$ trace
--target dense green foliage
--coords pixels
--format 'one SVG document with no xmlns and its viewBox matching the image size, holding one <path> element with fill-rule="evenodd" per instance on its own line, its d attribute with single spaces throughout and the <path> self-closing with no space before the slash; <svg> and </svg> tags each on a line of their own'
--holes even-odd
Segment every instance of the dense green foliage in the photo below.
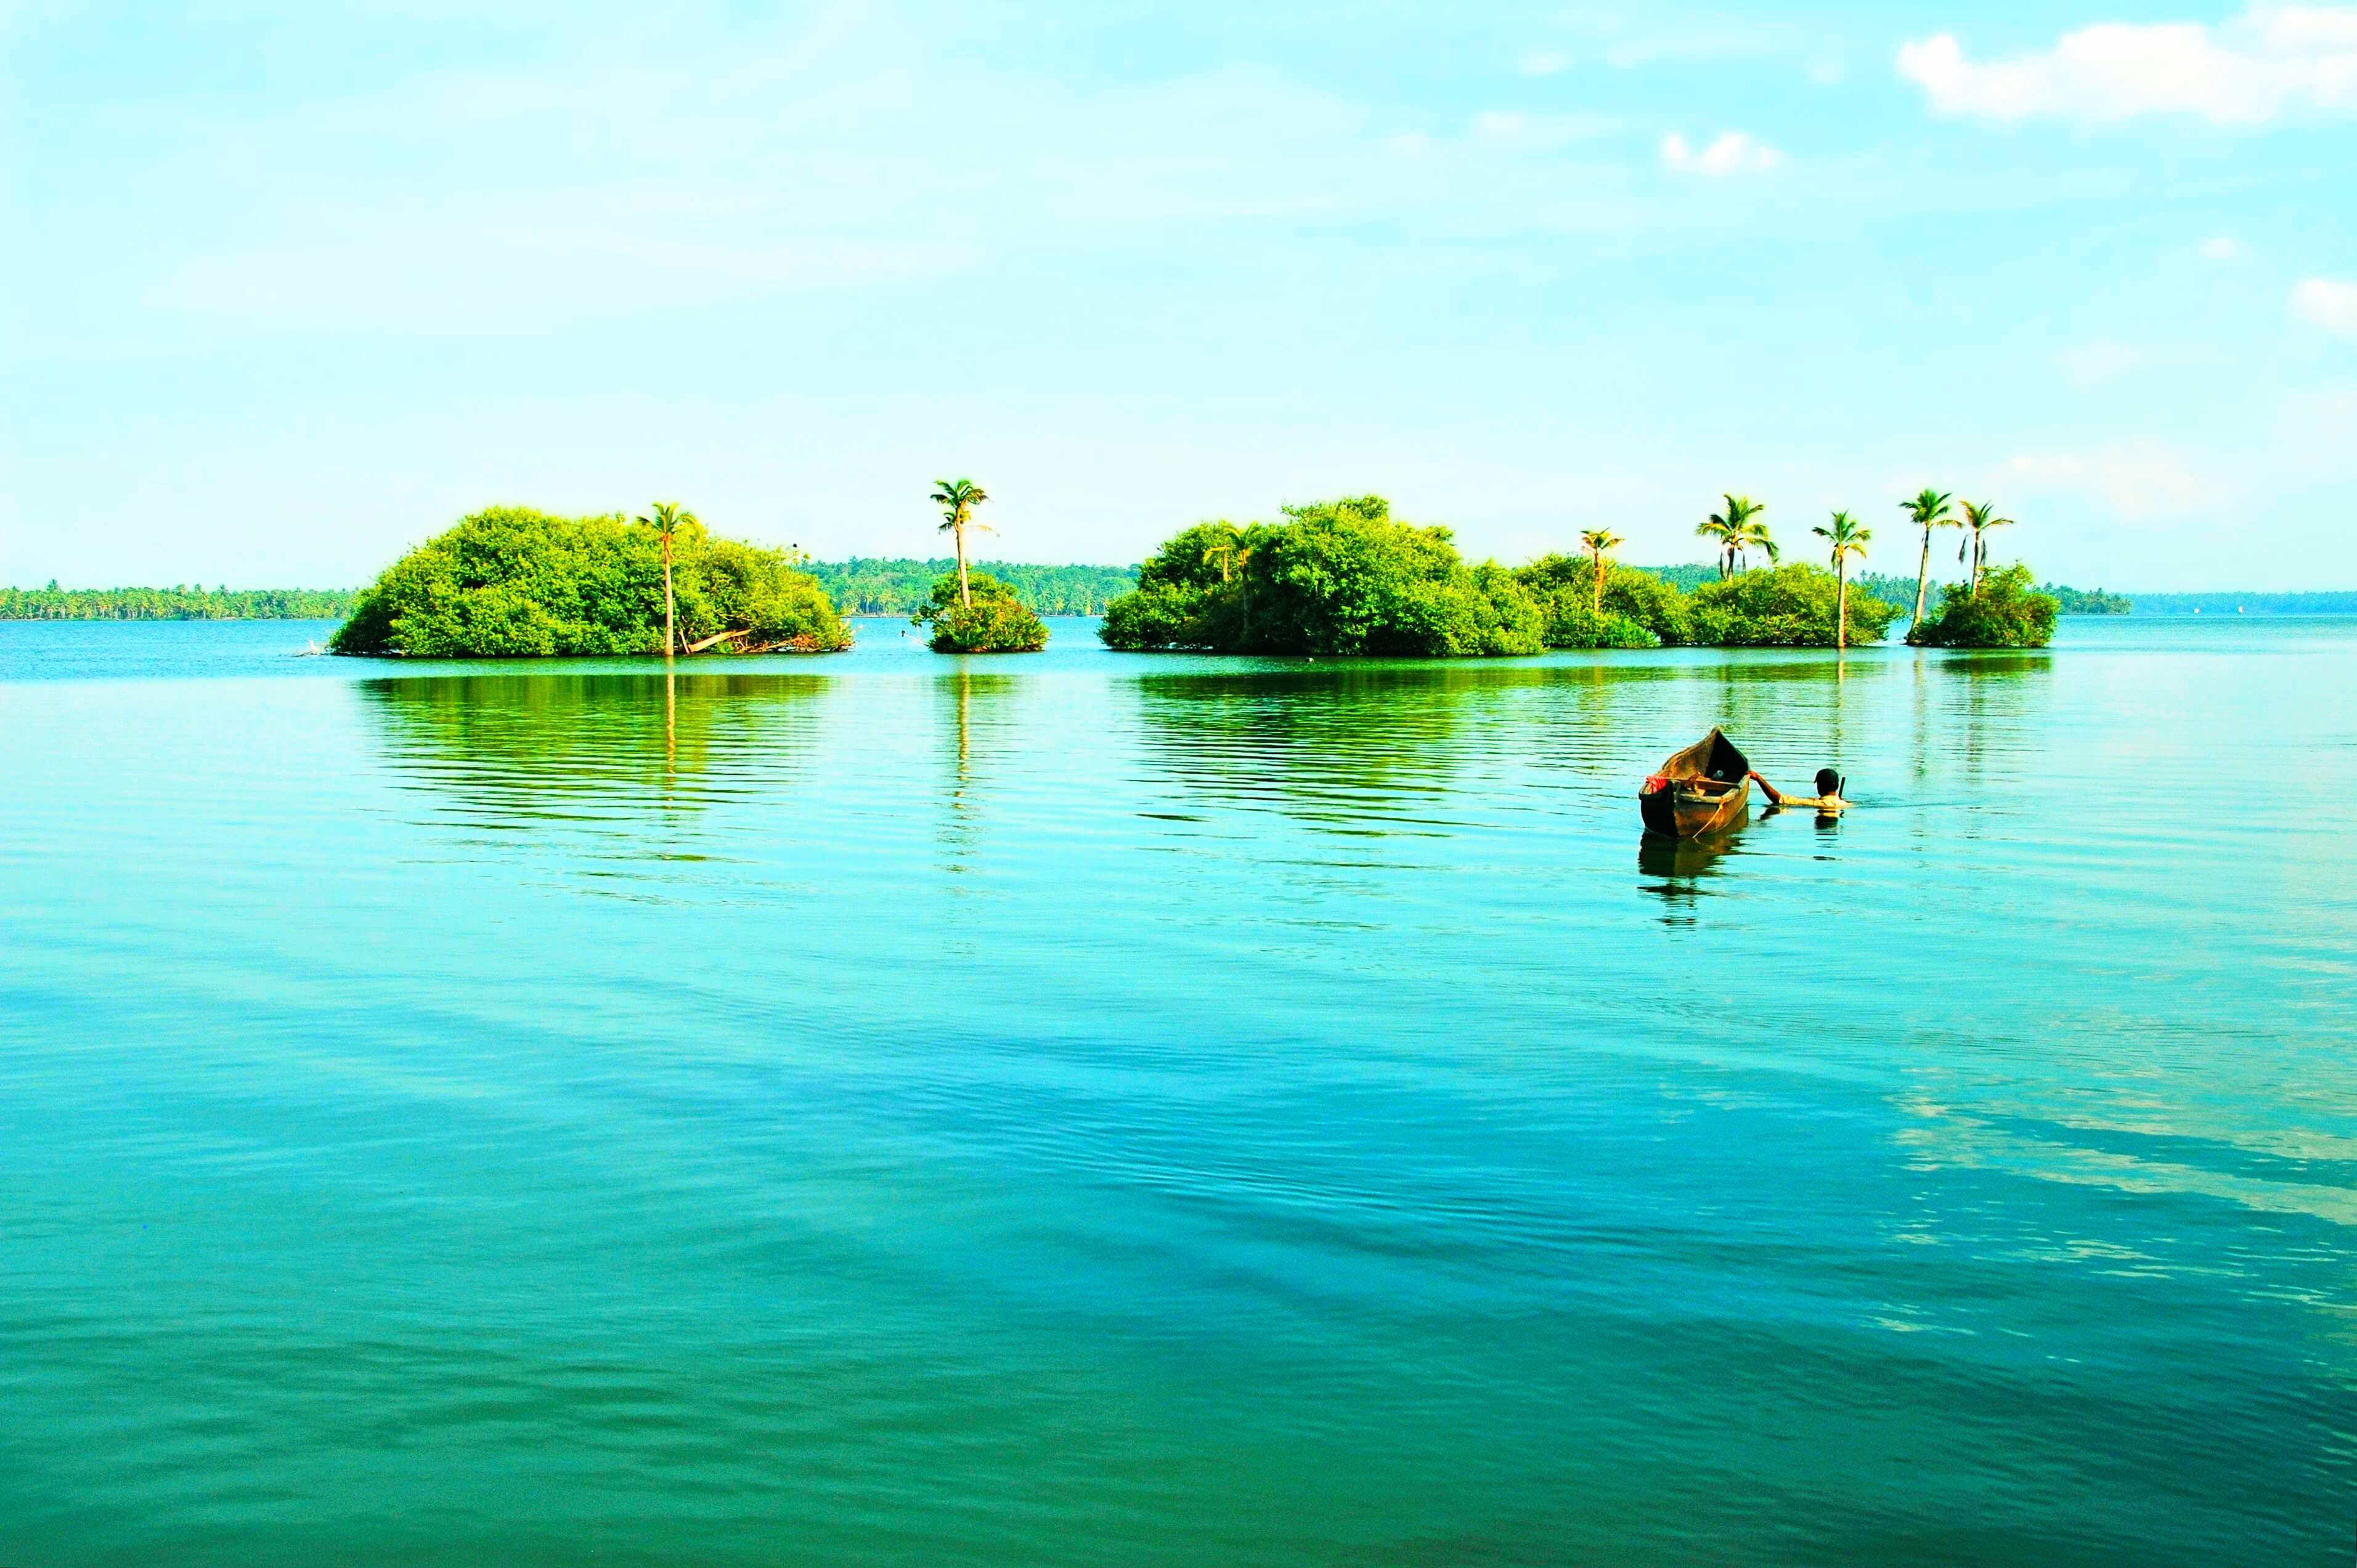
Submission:
<svg viewBox="0 0 2357 1568">
<path fill-rule="evenodd" d="M 1684 595 L 1656 574 L 1609 563 L 1606 570 L 1601 618 L 1596 613 L 1594 564 L 1591 557 L 1550 553 L 1515 570 L 1514 575 L 1539 605 L 1544 618 L 1544 639 L 1548 647 L 1569 649 L 1634 648 L 1681 644 L 1690 639 L 1690 622 Z"/>
<path fill-rule="evenodd" d="M 1690 594 L 1706 583 L 1719 580 L 1723 575 L 1717 566 L 1710 564 L 1680 564 L 1666 565 L 1628 568 L 1657 578 L 1683 594 Z"/>
<path fill-rule="evenodd" d="M 1243 653 L 1422 657 L 1474 657 L 1535 653 L 1544 646 L 1544 614 L 1512 574 L 1492 563 L 1470 567 L 1460 559 L 1446 528 L 1419 527 L 1393 519 L 1383 497 L 1365 496 L 1285 509 L 1286 522 L 1240 528 L 1226 522 L 1200 523 L 1172 537 L 1140 568 L 1137 591 L 1109 607 L 1100 635 L 1109 647 L 1137 650 L 1189 649 Z"/>
<path fill-rule="evenodd" d="M 1909 641 L 1924 646 L 1972 649 L 2044 647 L 2050 640 L 2059 609 L 2056 598 L 2037 589 L 2028 567 L 2018 564 L 1984 575 L 1976 591 L 1963 584 L 1943 585 L 1938 609 L 1910 634 Z"/>
<path fill-rule="evenodd" d="M 1042 650 L 1049 635 L 1038 616 L 1021 603 L 1011 588 L 990 575 L 977 571 L 969 573 L 970 604 L 961 602 L 958 576 L 953 569 L 938 576 L 927 599 L 911 617 L 913 623 L 931 627 L 930 645 L 935 651 L 952 653 L 1023 652 Z"/>
<path fill-rule="evenodd" d="M 816 578 L 845 614 L 909 615 L 926 602 L 941 575 L 955 571 L 953 559 L 853 558 L 846 561 L 809 563 L 802 569 Z M 1055 565 L 980 561 L 973 565 L 1011 589 L 1022 604 L 1039 616 L 1101 614 L 1112 600 L 1136 586 L 1135 568 L 1081 564 Z"/>
<path fill-rule="evenodd" d="M 63 590 L 52 580 L 45 589 L 0 588 L 0 620 L 63 619 L 175 620 L 251 619 L 340 619 L 350 612 L 358 596 L 355 590 L 266 589 L 232 591 L 225 586 L 210 590 L 199 586 Z"/>
<path fill-rule="evenodd" d="M 2086 590 L 2049 584 L 2039 590 L 2058 598 L 2062 615 L 2115 615 L 2130 613 L 2136 604 L 2148 604 L 2151 596 L 2141 596 L 2133 601 L 2126 596 L 2099 590 Z M 1902 607 L 1912 603 L 1915 579 L 1886 573 L 1854 572 L 1849 578 L 1854 591 L 1861 588 L 1878 598 Z M 1688 594 L 1719 578 L 1718 568 L 1706 563 L 1628 569 L 1658 578 Z M 2341 602 L 2330 609 L 2320 607 L 2309 613 L 2357 610 L 2357 594 L 2337 596 Z M 2204 605 L 2217 601 L 2231 614 L 2239 599 L 2231 595 L 2201 596 Z M 2335 596 L 2251 596 L 2252 613 L 2259 613 L 2255 599 L 2266 597 L 2325 599 Z M 2191 597 L 2195 596 L 2160 596 L 2164 598 Z"/>
<path fill-rule="evenodd" d="M 2129 596 L 2099 589 L 2085 590 L 2052 584 L 2040 585 L 2039 592 L 2057 599 L 2060 615 L 2126 615 L 2132 612 L 2135 603 Z"/>
<path fill-rule="evenodd" d="M 654 531 L 613 516 L 565 519 L 520 508 L 496 508 L 469 517 L 401 557 L 365 591 L 331 643 L 335 652 L 425 657 L 500 657 L 661 653 L 663 644 L 663 560 Z M 785 553 L 715 537 L 689 524 L 674 539 L 674 581 L 681 638 L 695 643 L 726 629 L 741 630 L 740 647 L 826 652 L 849 646 L 850 637 L 821 587 Z"/>
<path fill-rule="evenodd" d="M 1691 596 L 1689 608 L 1694 641 L 1715 646 L 1834 646 L 1839 586 L 1834 572 L 1813 564 L 1795 563 L 1761 570 L 1741 572 L 1724 580 L 1706 583 Z M 1852 583 L 1847 603 L 1847 637 L 1852 643 L 1880 641 L 1900 610 Z"/>
<path fill-rule="evenodd" d="M 1835 574 L 1814 565 L 1794 564 L 1719 577 L 1710 568 L 1690 596 L 1656 574 L 1605 563 L 1603 594 L 1596 595 L 1597 555 L 1550 554 L 1511 572 L 1491 563 L 1469 567 L 1458 558 L 1446 529 L 1415 527 L 1393 519 L 1383 498 L 1371 496 L 1291 509 L 1281 524 L 1200 523 L 1175 535 L 1140 569 L 1137 590 L 1110 606 L 1100 636 L 1114 649 L 1291 654 L 1448 657 L 1531 653 L 1544 648 L 1641 648 L 1693 642 L 1729 646 L 1833 646 L 1838 587 Z M 1853 583 L 1847 609 L 1850 641 L 1879 641 L 1899 611 Z"/>
</svg>

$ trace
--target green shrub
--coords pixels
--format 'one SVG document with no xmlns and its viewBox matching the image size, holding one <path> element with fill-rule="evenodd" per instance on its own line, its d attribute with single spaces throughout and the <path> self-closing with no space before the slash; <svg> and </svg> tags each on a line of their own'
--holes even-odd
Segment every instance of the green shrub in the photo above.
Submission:
<svg viewBox="0 0 2357 1568">
<path fill-rule="evenodd" d="M 1648 649 L 1661 646 L 1661 639 L 1643 624 L 1609 609 L 1599 618 L 1588 601 L 1566 595 L 1550 606 L 1545 632 L 1546 646 L 1565 650 Z"/>
<path fill-rule="evenodd" d="M 1098 636 L 1110 648 L 1132 651 L 1157 651 L 1211 647 L 1201 623 L 1202 591 L 1157 582 L 1115 598 L 1107 607 Z"/>
<path fill-rule="evenodd" d="M 2050 641 L 2061 606 L 2054 596 L 2039 590 L 2028 567 L 2018 564 L 1984 575 L 1976 593 L 1964 585 L 1943 585 L 1938 611 L 1910 634 L 1909 641 L 1922 646 L 1975 649 L 2044 647 Z"/>
<path fill-rule="evenodd" d="M 1691 596 L 1689 613 L 1694 642 L 1719 646 L 1835 646 L 1837 582 L 1832 571 L 1808 564 L 1792 564 L 1767 570 L 1747 571 L 1723 580 L 1705 584 Z M 1854 643 L 1881 641 L 1899 610 L 1853 585 L 1848 593 L 1848 640 Z"/>
<path fill-rule="evenodd" d="M 1544 648 L 1545 614 L 1512 573 L 1491 563 L 1470 568 L 1459 558 L 1447 529 L 1414 526 L 1393 519 L 1383 497 L 1364 496 L 1286 509 L 1286 523 L 1239 528 L 1222 521 L 1197 524 L 1173 536 L 1140 568 L 1138 589 L 1110 605 L 1099 636 L 1111 648 L 1136 650 L 1194 649 L 1218 652 L 1401 657 L 1487 657 L 1536 653 Z"/>
<path fill-rule="evenodd" d="M 1491 560 L 1473 568 L 1459 597 L 1460 607 L 1451 621 L 1448 652 L 1458 657 L 1505 657 L 1535 655 L 1545 650 L 1546 617 L 1535 600 L 1509 570 Z"/>
<path fill-rule="evenodd" d="M 927 600 L 911 618 L 913 623 L 931 627 L 930 645 L 935 651 L 952 653 L 1027 652 L 1044 649 L 1049 634 L 1039 618 L 1023 605 L 1012 589 L 987 574 L 968 573 L 969 603 L 961 602 L 957 575 L 952 571 L 938 577 Z"/>
<path fill-rule="evenodd" d="M 663 605 L 662 548 L 651 530 L 612 516 L 567 519 L 521 508 L 495 508 L 471 516 L 400 557 L 365 591 L 329 644 L 337 653 L 486 658 L 661 653 L 662 647 Z M 744 629 L 750 643 L 812 651 L 839 650 L 852 640 L 829 599 L 785 553 L 718 539 L 693 527 L 674 540 L 673 587 L 678 626 L 684 639 L 694 642 L 726 629 Z"/>
<path fill-rule="evenodd" d="M 1253 651 L 1247 612 L 1251 607 L 1251 585 L 1246 575 L 1276 531 L 1258 525 L 1241 529 L 1223 521 L 1195 524 L 1170 537 L 1138 570 L 1136 590 L 1111 600 L 1098 635 L 1108 647 L 1127 651 L 1200 650 Z"/>
<path fill-rule="evenodd" d="M 1601 618 L 1596 613 L 1593 557 L 1550 553 L 1515 570 L 1515 575 L 1538 600 L 1545 618 L 1544 640 L 1549 647 L 1570 649 L 1637 648 L 1680 644 L 1689 639 L 1690 625 L 1684 595 L 1653 574 L 1608 563 Z"/>
</svg>

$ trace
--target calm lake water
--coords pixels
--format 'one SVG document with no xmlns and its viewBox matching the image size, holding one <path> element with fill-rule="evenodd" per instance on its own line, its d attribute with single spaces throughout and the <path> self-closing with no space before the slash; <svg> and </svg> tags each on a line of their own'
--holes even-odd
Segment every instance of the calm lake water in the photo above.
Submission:
<svg viewBox="0 0 2357 1568">
<path fill-rule="evenodd" d="M 1452 666 L 1231 662 L 1107 655 L 1073 622 L 1036 659 L 941 660 L 877 621 L 851 655 L 658 669 L 629 663 L 423 668 L 285 657 L 323 626 L 0 625 L 0 1561 L 8 1563 L 2348 1563 L 2357 1510 L 2357 621 L 2071 621 L 2049 653 L 1979 656 L 1664 652 Z M 1836 760 L 1859 807 L 1837 826 L 1769 815 L 1717 854 L 1641 844 L 1637 783 L 1716 721 L 1787 788 Z"/>
</svg>

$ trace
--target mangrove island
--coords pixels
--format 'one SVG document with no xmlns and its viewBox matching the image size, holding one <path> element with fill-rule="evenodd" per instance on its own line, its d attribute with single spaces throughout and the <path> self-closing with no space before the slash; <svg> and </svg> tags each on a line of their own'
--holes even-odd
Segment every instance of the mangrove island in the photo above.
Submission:
<svg viewBox="0 0 2357 1568">
<path fill-rule="evenodd" d="M 827 652 L 849 648 L 853 639 L 829 598 L 791 552 L 751 545 L 709 534 L 693 514 L 664 505 L 651 517 L 630 521 L 617 514 L 568 519 L 519 507 L 499 507 L 471 515 L 402 556 L 364 590 L 329 645 L 336 653 L 425 658 L 497 658 L 680 652 Z"/>
</svg>

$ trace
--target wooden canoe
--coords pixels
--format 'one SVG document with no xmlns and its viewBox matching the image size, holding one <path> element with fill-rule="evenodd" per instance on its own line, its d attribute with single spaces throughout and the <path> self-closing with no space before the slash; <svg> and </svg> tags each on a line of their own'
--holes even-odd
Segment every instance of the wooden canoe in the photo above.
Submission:
<svg viewBox="0 0 2357 1568">
<path fill-rule="evenodd" d="M 1682 840 L 1730 831 L 1748 811 L 1751 770 L 1746 757 L 1716 726 L 1702 740 L 1671 756 L 1657 772 L 1648 778 L 1639 796 L 1643 822 L 1649 831 Z"/>
</svg>

